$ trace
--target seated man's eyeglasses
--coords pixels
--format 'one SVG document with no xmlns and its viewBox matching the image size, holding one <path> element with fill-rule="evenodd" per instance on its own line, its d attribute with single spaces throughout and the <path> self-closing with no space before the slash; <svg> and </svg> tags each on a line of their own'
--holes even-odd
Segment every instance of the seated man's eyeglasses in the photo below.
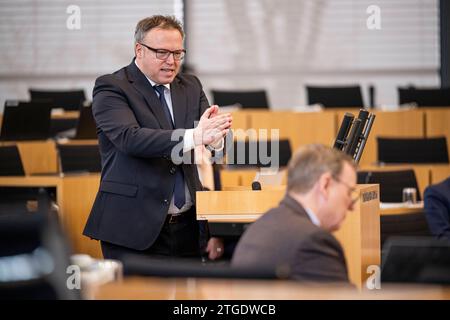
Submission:
<svg viewBox="0 0 450 320">
<path fill-rule="evenodd" d="M 346 183 L 338 178 L 339 177 L 332 176 L 333 180 L 345 186 L 347 190 L 349 197 L 351 198 L 352 204 L 353 205 L 358 201 L 359 197 L 359 195 L 355 187 L 352 187 L 350 186 Z"/>
<path fill-rule="evenodd" d="M 184 58 L 186 51 L 185 49 L 172 51 L 164 49 L 156 49 L 148 46 L 142 43 L 138 43 L 141 45 L 152 51 L 156 53 L 156 58 L 161 60 L 165 60 L 169 58 L 170 54 L 174 54 L 173 55 L 174 60 L 181 60 Z"/>
</svg>

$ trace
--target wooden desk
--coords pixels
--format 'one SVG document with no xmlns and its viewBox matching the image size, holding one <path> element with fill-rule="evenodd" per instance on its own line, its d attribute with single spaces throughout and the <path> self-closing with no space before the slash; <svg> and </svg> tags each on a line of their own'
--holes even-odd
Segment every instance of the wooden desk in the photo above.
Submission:
<svg viewBox="0 0 450 320">
<path fill-rule="evenodd" d="M 250 113 L 250 128 L 257 130 L 263 129 L 272 130 L 279 130 L 279 139 L 289 139 L 293 151 L 304 145 L 312 143 L 321 143 L 327 145 L 332 145 L 337 131 L 335 119 L 335 113 L 331 111 L 313 112 L 271 111 L 255 111 Z M 270 132 L 267 136 L 270 137 Z M 254 139 L 257 137 L 250 137 Z"/>
<path fill-rule="evenodd" d="M 360 196 L 353 211 L 349 212 L 340 229 L 334 234 L 343 247 L 346 258 L 350 281 L 360 288 L 367 277 L 367 267 L 371 265 L 380 265 L 381 258 L 380 249 L 380 226 L 379 203 L 379 185 L 358 185 Z M 214 234 L 214 223 L 219 225 L 216 230 L 220 229 L 220 224 L 244 224 L 254 221 L 271 208 L 276 207 L 285 194 L 285 189 L 281 188 L 277 190 L 257 191 L 223 191 L 197 192 L 197 219 L 207 220 L 211 223 L 210 230 Z"/>
<path fill-rule="evenodd" d="M 203 300 L 210 299 L 223 301 L 234 300 L 312 300 L 380 300 L 427 300 L 431 299 L 440 300 L 450 300 L 450 286 L 426 285 L 404 285 L 382 284 L 381 290 L 365 290 L 359 291 L 349 287 L 335 284 L 319 285 L 308 285 L 292 281 L 268 280 L 247 280 L 180 278 L 176 279 L 172 278 L 130 277 L 119 283 L 110 283 L 97 288 L 93 288 L 88 296 L 100 300 L 105 299 L 109 300 L 122 299 L 147 300 Z"/>
<path fill-rule="evenodd" d="M 73 249 L 75 253 L 84 253 L 100 259 L 102 256 L 98 241 L 90 240 L 89 238 L 82 235 L 85 223 L 90 212 L 94 199 L 99 187 L 100 178 L 100 174 L 88 174 L 86 175 L 78 175 L 59 177 L 61 176 L 36 176 L 14 177 L 0 177 L 0 186 L 5 187 L 10 186 L 21 187 L 56 187 L 57 204 L 60 211 L 60 217 L 64 229 L 71 243 Z"/>
<path fill-rule="evenodd" d="M 423 202 L 419 205 L 409 206 L 407 205 L 395 207 L 387 208 L 381 208 L 380 206 L 380 214 L 381 216 L 394 215 L 403 215 L 419 213 L 423 213 L 424 208 L 423 207 Z"/>
</svg>

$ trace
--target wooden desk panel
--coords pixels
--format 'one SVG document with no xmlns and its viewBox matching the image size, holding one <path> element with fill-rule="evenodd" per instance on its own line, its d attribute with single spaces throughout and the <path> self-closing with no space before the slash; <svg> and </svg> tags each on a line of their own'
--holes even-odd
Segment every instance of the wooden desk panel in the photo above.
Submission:
<svg viewBox="0 0 450 320">
<path fill-rule="evenodd" d="M 326 112 L 308 112 L 304 113 L 287 111 L 280 111 L 274 112 L 266 111 L 250 112 L 250 128 L 257 130 L 262 129 L 273 130 L 279 130 L 279 139 L 289 139 L 291 143 L 291 147 L 293 152 L 301 146 L 306 144 L 315 143 L 320 143 L 331 146 L 334 140 L 336 131 L 335 120 L 335 116 L 334 112 L 324 111 Z M 268 135 L 270 138 L 270 131 Z"/>
<path fill-rule="evenodd" d="M 227 188 L 232 187 L 243 186 L 247 186 L 251 187 L 252 182 L 253 182 L 257 172 L 257 170 L 248 169 L 236 170 L 235 169 L 229 170 L 225 169 L 220 171 L 220 176 L 222 189 L 224 190 Z"/>
<path fill-rule="evenodd" d="M 130 277 L 121 282 L 111 283 L 92 289 L 87 296 L 93 299 L 105 299 L 109 300 L 122 299 L 145 300 L 166 300 L 170 299 L 181 300 L 198 300 L 209 299 L 226 301 L 231 300 L 276 300 L 280 299 L 287 300 L 363 300 L 426 300 L 430 299 L 439 300 L 450 300 L 450 287 L 434 285 L 403 285 L 383 284 L 381 290 L 365 290 L 359 291 L 347 286 L 335 284 L 309 285 L 295 281 L 269 280 L 208 279 L 188 278 L 178 278 Z"/>
<path fill-rule="evenodd" d="M 445 136 L 447 140 L 447 147 L 450 152 L 450 108 L 431 108 L 429 109 L 425 109 L 426 125 L 426 137 L 432 137 Z"/>
<path fill-rule="evenodd" d="M 237 111 L 231 112 L 233 119 L 231 128 L 233 132 L 233 139 L 236 140 L 246 140 L 247 136 L 246 131 L 250 126 L 250 112 L 248 111 L 241 110 Z"/>
<path fill-rule="evenodd" d="M 450 165 L 442 164 L 444 165 L 431 165 L 431 177 L 430 184 L 435 184 L 440 182 L 450 177 Z"/>
<path fill-rule="evenodd" d="M 82 234 L 86 222 L 90 212 L 98 190 L 100 182 L 100 174 L 88 174 L 84 175 L 80 175 L 66 176 L 61 178 L 62 190 L 62 201 L 59 203 L 63 219 L 63 224 L 76 253 L 85 253 L 97 258 L 102 258 L 100 246 L 98 241 L 92 240 Z"/>
</svg>

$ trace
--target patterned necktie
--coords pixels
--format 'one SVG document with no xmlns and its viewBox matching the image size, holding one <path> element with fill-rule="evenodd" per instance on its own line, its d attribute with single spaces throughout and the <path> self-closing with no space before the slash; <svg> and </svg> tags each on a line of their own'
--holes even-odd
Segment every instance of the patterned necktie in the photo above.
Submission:
<svg viewBox="0 0 450 320">
<path fill-rule="evenodd" d="M 175 175 L 174 198 L 174 203 L 177 208 L 180 209 L 182 208 L 186 201 L 185 196 L 185 185 L 183 172 L 180 165 L 176 170 Z M 153 88 L 158 92 L 160 101 L 167 119 L 173 128 L 175 128 L 164 94 L 165 87 L 162 85 L 157 85 Z"/>
</svg>

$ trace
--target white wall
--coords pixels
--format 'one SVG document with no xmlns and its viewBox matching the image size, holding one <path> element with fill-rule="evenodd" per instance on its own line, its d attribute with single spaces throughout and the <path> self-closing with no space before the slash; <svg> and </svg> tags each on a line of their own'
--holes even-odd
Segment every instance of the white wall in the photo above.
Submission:
<svg viewBox="0 0 450 320">
<path fill-rule="evenodd" d="M 439 86 L 439 22 L 438 0 L 289 0 L 273 1 L 249 0 L 245 1 L 235 0 L 193 0 L 188 2 L 187 23 L 189 34 L 188 60 L 202 80 L 207 89 L 244 89 L 267 88 L 273 108 L 287 108 L 306 103 L 304 85 L 309 84 L 360 84 L 364 86 L 364 95 L 368 104 L 367 85 L 374 84 L 377 90 L 376 103 L 389 105 L 397 103 L 396 86 L 411 84 L 429 86 Z M 381 30 L 369 30 L 366 26 L 366 21 L 369 16 L 366 12 L 367 7 L 374 4 L 381 8 Z"/>
<path fill-rule="evenodd" d="M 59 89 L 76 88 L 83 88 L 90 100 L 95 78 L 103 74 L 110 73 L 130 63 L 133 56 L 133 39 L 135 26 L 140 19 L 155 14 L 175 14 L 182 19 L 182 11 L 181 0 L 129 0 L 125 1 L 113 0 L 98 0 L 94 1 L 84 0 L 0 0 L 0 112 L 6 99 L 29 99 L 28 88 L 55 88 Z M 81 28 L 77 30 L 69 30 L 65 24 L 70 15 L 65 11 L 69 5 L 78 5 L 81 13 Z"/>
</svg>

